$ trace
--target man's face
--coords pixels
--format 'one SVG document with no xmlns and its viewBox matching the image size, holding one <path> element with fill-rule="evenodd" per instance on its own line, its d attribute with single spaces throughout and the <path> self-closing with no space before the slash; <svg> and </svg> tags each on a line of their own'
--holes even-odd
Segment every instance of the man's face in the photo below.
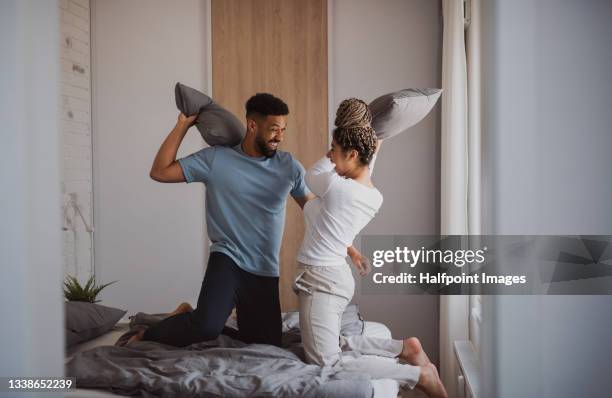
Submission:
<svg viewBox="0 0 612 398">
<path fill-rule="evenodd" d="M 255 120 L 257 132 L 256 130 L 255 142 L 258 148 L 263 155 L 267 157 L 273 157 L 278 147 L 283 140 L 286 129 L 286 116 L 281 116 L 267 115 L 269 116 Z"/>
</svg>

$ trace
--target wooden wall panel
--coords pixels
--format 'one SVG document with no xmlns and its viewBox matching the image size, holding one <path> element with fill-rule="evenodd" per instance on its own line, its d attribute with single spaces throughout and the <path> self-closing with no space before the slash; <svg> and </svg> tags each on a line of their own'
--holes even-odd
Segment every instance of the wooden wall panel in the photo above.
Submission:
<svg viewBox="0 0 612 398">
<path fill-rule="evenodd" d="M 249 97 L 258 92 L 268 92 L 281 98 L 288 104 L 290 112 L 286 134 L 281 149 L 292 153 L 307 168 L 323 155 L 327 147 L 328 109 L 327 0 L 212 0 L 211 9 L 212 31 L 212 66 L 213 98 L 244 120 L 244 104 Z M 302 210 L 289 198 L 287 209 L 287 217 L 281 253 L 281 303 L 284 311 L 297 309 L 297 298 L 291 289 L 295 267 L 297 253 L 303 237 L 304 228 Z"/>
</svg>

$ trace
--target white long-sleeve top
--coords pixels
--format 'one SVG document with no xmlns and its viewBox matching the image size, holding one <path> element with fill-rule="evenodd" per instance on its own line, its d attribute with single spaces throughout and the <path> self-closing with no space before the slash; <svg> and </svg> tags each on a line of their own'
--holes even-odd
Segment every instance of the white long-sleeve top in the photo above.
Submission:
<svg viewBox="0 0 612 398">
<path fill-rule="evenodd" d="M 326 156 L 315 163 L 306 173 L 305 180 L 309 189 L 317 197 L 305 203 L 304 210 L 306 229 L 304 239 L 298 254 L 297 260 L 301 263 L 314 266 L 331 266 L 346 264 L 347 249 L 352 243 L 356 236 L 370 221 L 381 207 L 383 200 L 382 194 L 375 187 L 369 187 L 354 180 L 341 177 L 335 172 L 333 164 Z M 370 168 L 371 175 L 375 159 L 371 159 Z"/>
</svg>

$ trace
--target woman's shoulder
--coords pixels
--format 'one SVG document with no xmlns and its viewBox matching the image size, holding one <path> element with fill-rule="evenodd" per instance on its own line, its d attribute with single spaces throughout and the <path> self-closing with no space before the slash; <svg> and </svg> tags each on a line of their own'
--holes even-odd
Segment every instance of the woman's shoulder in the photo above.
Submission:
<svg viewBox="0 0 612 398">
<path fill-rule="evenodd" d="M 362 196 L 363 200 L 368 202 L 368 203 L 374 207 L 379 208 L 382 204 L 383 200 L 383 196 L 379 189 L 373 186 L 368 188 L 370 189 Z"/>
<path fill-rule="evenodd" d="M 376 188 L 374 188 L 374 192 L 376 207 L 379 208 L 382 206 L 383 200 L 383 196 L 381 192 Z"/>
<path fill-rule="evenodd" d="M 342 199 L 346 201 L 363 202 L 367 202 L 373 205 L 378 205 L 382 204 L 383 196 L 381 192 L 374 186 L 369 186 L 354 180 L 344 178 L 339 176 L 335 179 L 335 183 L 328 193 L 333 196 L 342 197 Z"/>
</svg>

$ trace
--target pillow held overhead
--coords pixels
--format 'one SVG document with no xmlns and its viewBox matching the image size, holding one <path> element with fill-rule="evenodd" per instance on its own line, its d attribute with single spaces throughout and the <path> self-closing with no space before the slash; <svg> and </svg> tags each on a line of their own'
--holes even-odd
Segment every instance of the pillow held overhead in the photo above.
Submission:
<svg viewBox="0 0 612 398">
<path fill-rule="evenodd" d="M 188 116 L 198 114 L 195 124 L 202 137 L 209 145 L 234 146 L 241 142 L 245 132 L 245 129 L 240 121 L 230 112 L 217 104 L 208 96 L 197 90 L 177 82 L 175 86 L 175 99 L 177 108 L 183 113 Z"/>
<path fill-rule="evenodd" d="M 369 105 L 372 116 L 372 127 L 379 139 L 386 139 L 394 136 L 417 124 L 428 114 L 436 103 L 442 91 L 443 90 L 434 88 L 416 89 L 411 88 L 383 95 L 372 101 Z"/>
</svg>

